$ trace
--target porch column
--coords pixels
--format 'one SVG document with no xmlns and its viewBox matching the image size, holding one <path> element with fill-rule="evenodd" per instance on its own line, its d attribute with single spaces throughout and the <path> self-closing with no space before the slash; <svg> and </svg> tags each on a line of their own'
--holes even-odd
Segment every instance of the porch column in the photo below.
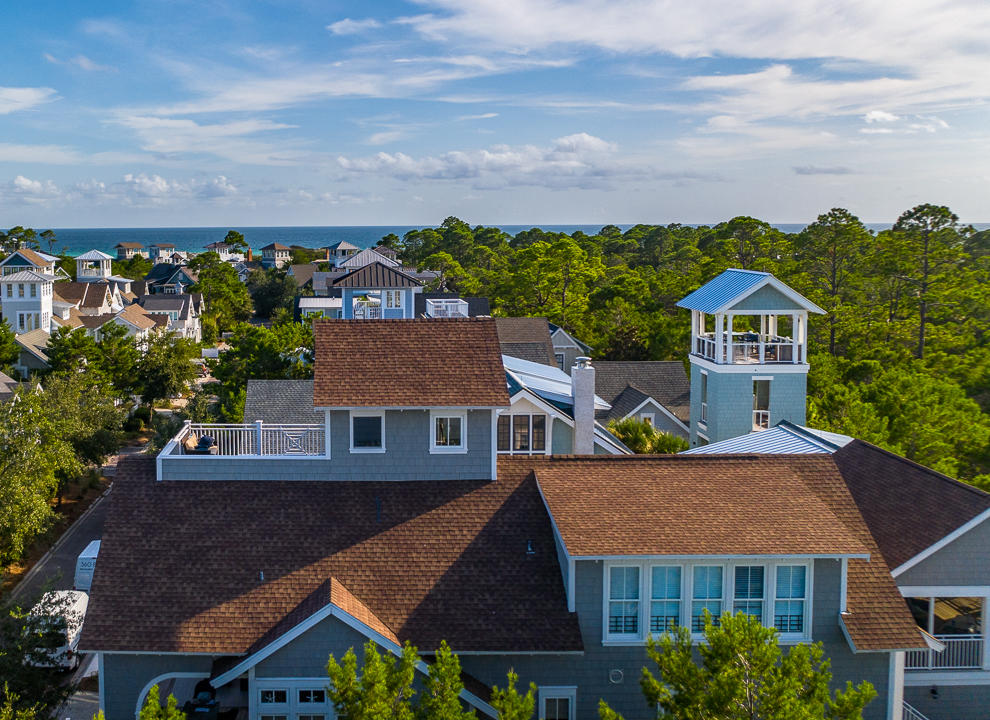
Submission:
<svg viewBox="0 0 990 720">
<path fill-rule="evenodd" d="M 725 316 L 722 314 L 715 314 L 715 329 L 714 333 L 715 351 L 715 356 L 714 361 L 717 363 L 724 363 L 724 357 L 725 338 L 724 331 L 724 320 Z"/>
<path fill-rule="evenodd" d="M 762 364 L 765 362 L 765 339 L 767 328 L 767 316 L 761 313 L 760 318 L 759 351 L 759 363 Z"/>
<path fill-rule="evenodd" d="M 727 316 L 726 351 L 727 349 L 726 362 L 730 364 L 734 363 L 733 346 L 733 313 L 729 312 Z"/>
<path fill-rule="evenodd" d="M 792 326 L 792 363 L 798 363 L 799 333 L 799 314 L 791 314 Z"/>
</svg>

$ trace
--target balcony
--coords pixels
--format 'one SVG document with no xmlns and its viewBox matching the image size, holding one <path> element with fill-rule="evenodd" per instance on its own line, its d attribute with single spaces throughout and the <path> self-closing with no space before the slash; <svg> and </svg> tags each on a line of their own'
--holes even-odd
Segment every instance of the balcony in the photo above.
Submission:
<svg viewBox="0 0 990 720">
<path fill-rule="evenodd" d="M 160 452 L 157 459 L 157 475 L 159 480 L 262 480 L 283 475 L 315 474 L 320 475 L 329 472 L 329 459 L 326 444 L 326 433 L 324 424 L 289 425 L 285 424 L 266 424 L 259 421 L 251 424 L 208 424 L 187 422 L 175 437 Z M 292 460 L 291 469 L 284 464 Z"/>
<path fill-rule="evenodd" d="M 938 651 L 930 649 L 910 651 L 906 653 L 905 670 L 943 670 L 980 669 L 983 665 L 984 640 L 982 636 L 954 635 L 936 635 L 935 638 L 944 645 L 944 650 Z"/>
<path fill-rule="evenodd" d="M 789 337 L 748 332 L 732 333 L 730 341 L 726 341 L 729 336 L 723 333 L 719 338 L 713 332 L 695 336 L 693 354 L 718 364 L 791 364 L 803 362 L 803 345 L 794 343 Z"/>
<path fill-rule="evenodd" d="M 426 299 L 426 315 L 433 318 L 464 318 L 468 317 L 468 303 L 461 299 Z"/>
<path fill-rule="evenodd" d="M 355 301 L 352 307 L 352 315 L 354 319 L 380 319 L 383 317 L 381 305 L 364 301 Z"/>
</svg>

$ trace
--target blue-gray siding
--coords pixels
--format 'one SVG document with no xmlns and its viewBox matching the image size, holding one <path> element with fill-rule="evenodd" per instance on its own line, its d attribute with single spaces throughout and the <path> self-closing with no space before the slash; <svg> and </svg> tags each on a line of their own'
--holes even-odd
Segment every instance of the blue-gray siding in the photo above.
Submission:
<svg viewBox="0 0 990 720">
<path fill-rule="evenodd" d="M 796 314 L 805 311 L 798 304 L 776 289 L 768 285 L 754 292 L 731 307 L 731 311 L 737 312 L 744 311 L 772 311 L 776 314 L 787 314 L 792 312 Z"/>
<path fill-rule="evenodd" d="M 256 677 L 323 677 L 326 673 L 326 663 L 331 653 L 339 660 L 352 647 L 360 661 L 363 656 L 362 650 L 367 638 L 336 618 L 331 617 L 324 620 L 258 664 L 255 668 Z"/>
<path fill-rule="evenodd" d="M 560 419 L 553 419 L 552 434 L 551 453 L 555 455 L 570 454 L 573 452 L 573 429 Z"/>
<path fill-rule="evenodd" d="M 698 425 L 701 415 L 701 368 L 693 363 L 690 368 L 691 392 L 691 445 L 697 446 L 697 433 L 705 435 L 710 443 L 747 434 L 753 430 L 753 381 L 770 377 L 769 420 L 771 427 L 784 419 L 801 426 L 806 422 L 806 373 L 775 373 L 772 365 L 752 366 L 752 372 L 735 372 L 741 366 L 730 366 L 734 372 L 722 372 L 716 369 L 707 369 L 708 377 L 707 398 L 707 427 Z"/>
<path fill-rule="evenodd" d="M 987 720 L 990 716 L 990 685 L 956 686 L 927 684 L 917 687 L 904 687 L 904 700 L 930 720 Z M 937 698 L 932 695 L 932 688 L 937 688 Z"/>
<path fill-rule="evenodd" d="M 134 720 L 139 694 L 150 681 L 163 674 L 176 672 L 201 673 L 207 678 L 211 671 L 213 658 L 208 656 L 186 655 L 150 655 L 104 654 L 103 665 L 103 673 L 100 678 L 105 702 L 104 713 L 107 720 Z"/>
<path fill-rule="evenodd" d="M 990 519 L 970 530 L 935 553 L 895 578 L 899 586 L 961 585 L 990 585 Z"/>
</svg>

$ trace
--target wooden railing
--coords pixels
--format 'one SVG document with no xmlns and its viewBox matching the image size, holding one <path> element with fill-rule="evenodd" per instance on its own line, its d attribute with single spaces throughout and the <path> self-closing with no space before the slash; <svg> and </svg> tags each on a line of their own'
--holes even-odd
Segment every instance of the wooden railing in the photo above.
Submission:
<svg viewBox="0 0 990 720">
<path fill-rule="evenodd" d="M 939 635 L 935 636 L 946 648 L 940 652 L 930 649 L 909 651 L 906 655 L 905 666 L 906 670 L 965 669 L 978 669 L 982 667 L 984 643 L 982 636 L 949 635 Z"/>
<path fill-rule="evenodd" d="M 173 441 L 175 445 L 172 454 L 211 456 L 325 456 L 325 427 L 321 424 L 265 424 L 259 421 L 251 424 L 219 424 L 187 423 Z M 216 453 L 205 451 L 187 451 L 186 442 L 190 435 L 198 444 L 200 437 L 209 436 L 215 441 Z"/>
</svg>

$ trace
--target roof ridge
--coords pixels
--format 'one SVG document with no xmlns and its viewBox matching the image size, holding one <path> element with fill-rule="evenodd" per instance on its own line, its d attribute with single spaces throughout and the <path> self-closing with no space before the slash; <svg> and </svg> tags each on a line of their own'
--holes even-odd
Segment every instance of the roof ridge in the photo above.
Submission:
<svg viewBox="0 0 990 720">
<path fill-rule="evenodd" d="M 941 482 L 948 482 L 982 497 L 990 498 L 990 494 L 973 485 L 951 477 L 934 469 L 895 453 L 872 443 L 854 437 L 851 442 L 835 451 L 835 455 L 839 454 L 846 448 L 858 443 L 867 448 L 881 453 L 902 463 L 936 476 Z"/>
</svg>

